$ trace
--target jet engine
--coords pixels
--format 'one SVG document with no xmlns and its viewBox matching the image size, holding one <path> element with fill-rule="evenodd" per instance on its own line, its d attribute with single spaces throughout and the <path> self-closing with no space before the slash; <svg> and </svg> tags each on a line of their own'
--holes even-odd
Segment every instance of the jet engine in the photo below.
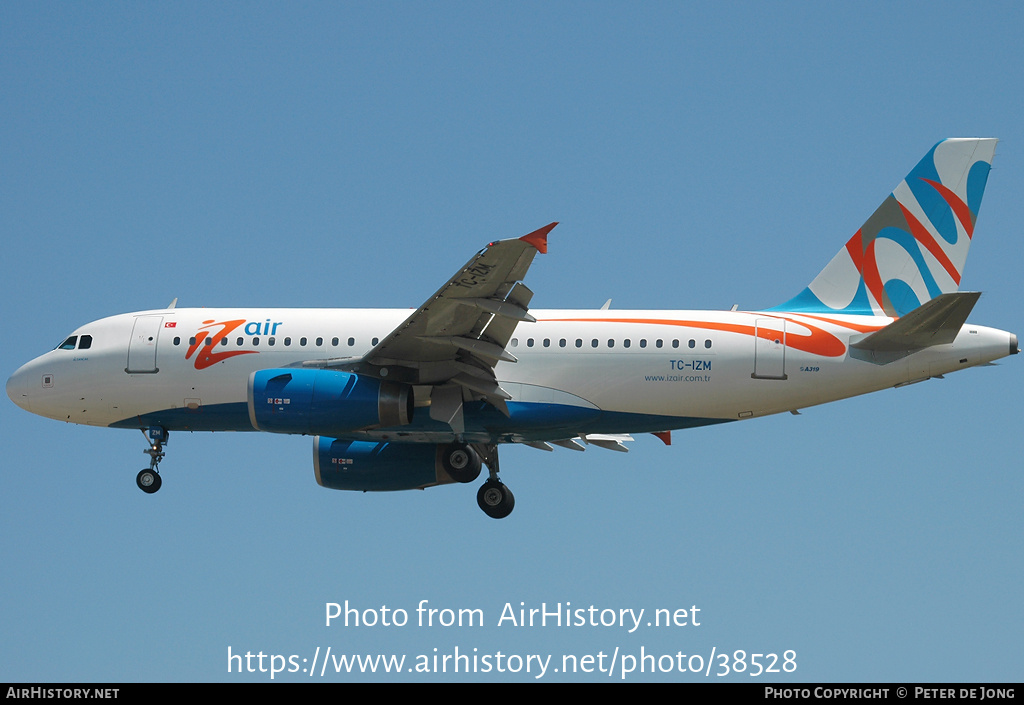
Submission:
<svg viewBox="0 0 1024 705">
<path fill-rule="evenodd" d="M 251 423 L 256 430 L 279 433 L 338 436 L 353 431 L 381 427 L 404 426 L 411 422 L 413 414 L 413 397 L 410 386 L 346 372 L 320 369 L 284 369 L 259 370 L 250 375 L 248 386 L 248 408 Z"/>
<path fill-rule="evenodd" d="M 313 460 L 316 479 L 319 485 L 331 489 L 365 491 L 391 491 L 417 489 L 456 482 L 472 482 L 480 475 L 481 459 L 471 447 L 458 443 L 447 445 L 382 442 L 350 441 L 318 436 L 314 440 Z"/>
</svg>

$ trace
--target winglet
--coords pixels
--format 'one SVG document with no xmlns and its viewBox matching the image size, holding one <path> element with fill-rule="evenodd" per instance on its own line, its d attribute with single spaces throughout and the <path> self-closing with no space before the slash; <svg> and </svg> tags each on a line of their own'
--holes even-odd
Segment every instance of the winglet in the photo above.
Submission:
<svg viewBox="0 0 1024 705">
<path fill-rule="evenodd" d="M 519 238 L 521 240 L 533 246 L 542 254 L 547 254 L 547 235 L 559 222 L 554 222 L 550 224 Z"/>
</svg>

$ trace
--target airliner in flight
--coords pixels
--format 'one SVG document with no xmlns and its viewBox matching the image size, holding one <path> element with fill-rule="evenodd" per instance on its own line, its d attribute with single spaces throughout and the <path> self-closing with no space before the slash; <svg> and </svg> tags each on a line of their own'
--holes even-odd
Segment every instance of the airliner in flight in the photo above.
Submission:
<svg viewBox="0 0 1024 705">
<path fill-rule="evenodd" d="M 170 431 L 255 431 L 312 436 L 315 478 L 325 488 L 385 492 L 476 481 L 484 465 L 489 472 L 476 497 L 488 517 L 505 518 L 514 508 L 514 495 L 499 479 L 498 446 L 513 442 L 541 449 L 599 447 L 623 451 L 632 434 L 651 433 L 670 444 L 670 431 L 785 412 L 944 375 L 1019 352 L 1015 334 L 965 322 L 980 294 L 958 291 L 997 140 L 948 138 L 931 149 L 810 284 L 786 304 L 758 311 L 530 310 L 533 293 L 523 282 L 536 254 L 545 252 L 553 223 L 520 238 L 494 242 L 485 247 L 416 310 L 336 309 L 187 309 L 174 307 L 117 315 L 83 325 L 50 351 L 19 368 L 6 383 L 8 397 L 29 412 L 66 422 L 143 430 L 151 463 L 136 476 L 139 488 L 151 494 L 162 486 L 158 469 Z"/>
</svg>

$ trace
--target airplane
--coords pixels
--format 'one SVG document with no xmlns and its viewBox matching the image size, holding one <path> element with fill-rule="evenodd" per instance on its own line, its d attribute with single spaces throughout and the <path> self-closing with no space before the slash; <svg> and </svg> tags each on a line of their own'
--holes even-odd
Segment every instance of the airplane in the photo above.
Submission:
<svg viewBox="0 0 1024 705">
<path fill-rule="evenodd" d="M 65 422 L 142 430 L 151 462 L 135 478 L 140 490 L 154 494 L 163 484 L 158 469 L 170 431 L 256 431 L 313 436 L 314 478 L 324 488 L 362 491 L 394 491 L 476 481 L 485 465 L 489 474 L 476 495 L 480 507 L 490 518 L 506 518 L 514 508 L 515 497 L 499 477 L 498 446 L 512 442 L 550 451 L 553 447 L 625 450 L 634 433 L 651 433 L 670 445 L 672 431 L 781 413 L 937 377 L 1018 353 L 1018 338 L 1013 333 L 966 323 L 980 293 L 958 291 L 997 139 L 946 139 L 934 146 L 802 292 L 780 306 L 752 311 L 575 310 L 530 310 L 533 293 L 523 281 L 536 255 L 545 253 L 552 223 L 522 237 L 491 242 L 414 311 L 374 309 L 180 309 L 175 306 L 106 317 L 77 328 L 54 349 L 21 366 L 6 382 L 7 396 L 26 411 Z"/>
</svg>

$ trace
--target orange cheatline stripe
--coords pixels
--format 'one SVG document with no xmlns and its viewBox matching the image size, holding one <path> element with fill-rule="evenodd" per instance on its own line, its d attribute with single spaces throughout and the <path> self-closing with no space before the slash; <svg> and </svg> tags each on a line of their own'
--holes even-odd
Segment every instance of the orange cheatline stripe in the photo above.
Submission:
<svg viewBox="0 0 1024 705">
<path fill-rule="evenodd" d="M 554 322 L 584 322 L 633 323 L 674 326 L 729 332 L 772 340 L 774 331 L 763 329 L 759 332 L 754 326 L 710 321 L 695 321 L 671 319 L 596 318 L 542 319 Z M 841 357 L 847 349 L 840 339 L 827 331 L 807 323 L 786 318 L 786 319 L 811 331 L 810 336 L 786 330 L 786 346 L 825 357 Z M 765 314 L 765 317 L 781 318 Z"/>
</svg>

